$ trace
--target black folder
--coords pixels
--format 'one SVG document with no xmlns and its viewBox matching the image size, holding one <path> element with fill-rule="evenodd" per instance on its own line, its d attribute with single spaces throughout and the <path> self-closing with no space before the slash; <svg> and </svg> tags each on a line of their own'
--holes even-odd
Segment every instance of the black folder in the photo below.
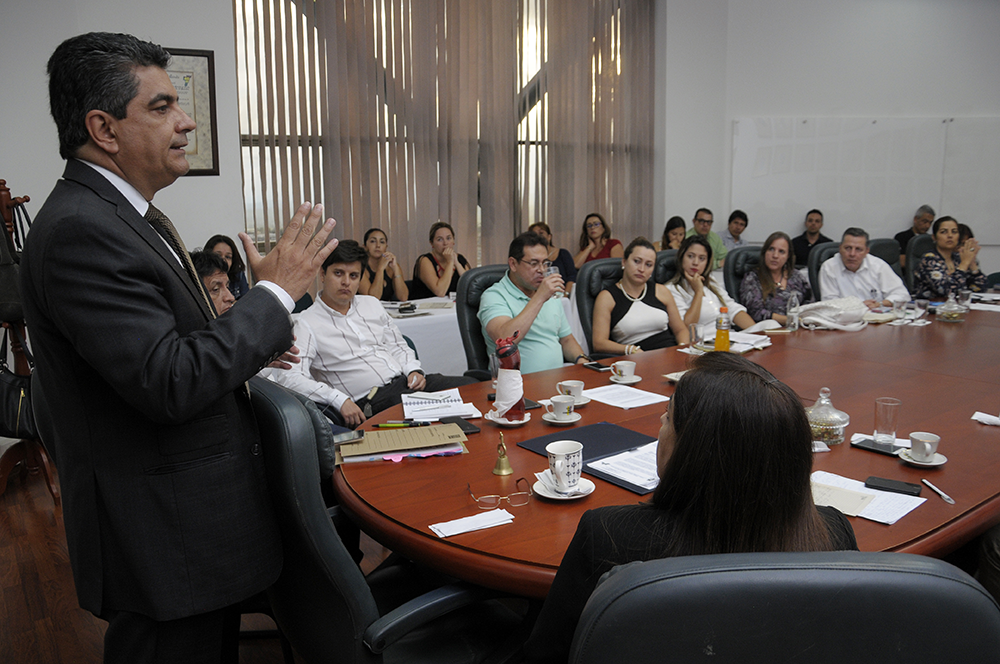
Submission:
<svg viewBox="0 0 1000 664">
<path fill-rule="evenodd" d="M 590 462 L 620 453 L 647 444 L 655 439 L 647 435 L 610 423 L 602 422 L 534 438 L 518 443 L 518 446 L 546 457 L 545 448 L 549 443 L 560 440 L 574 440 L 583 444 L 583 452 L 584 472 L 641 495 L 645 495 L 653 491 L 587 466 Z"/>
</svg>

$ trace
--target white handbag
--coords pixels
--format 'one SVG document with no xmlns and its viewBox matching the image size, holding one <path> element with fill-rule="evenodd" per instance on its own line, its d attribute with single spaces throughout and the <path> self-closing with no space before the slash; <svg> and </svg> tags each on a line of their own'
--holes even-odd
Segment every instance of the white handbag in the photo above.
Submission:
<svg viewBox="0 0 1000 664">
<path fill-rule="evenodd" d="M 869 310 L 861 299 L 855 296 L 848 296 L 804 305 L 800 307 L 800 324 L 810 329 L 833 329 L 847 331 L 858 331 L 866 327 L 867 323 L 864 319 L 865 315 Z"/>
</svg>

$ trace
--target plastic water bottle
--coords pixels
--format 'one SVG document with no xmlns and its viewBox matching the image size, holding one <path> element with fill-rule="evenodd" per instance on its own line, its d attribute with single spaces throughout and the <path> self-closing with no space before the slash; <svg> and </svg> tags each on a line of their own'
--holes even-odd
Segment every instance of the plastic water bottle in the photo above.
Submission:
<svg viewBox="0 0 1000 664">
<path fill-rule="evenodd" d="M 714 348 L 717 351 L 729 351 L 730 347 L 729 331 L 730 333 L 731 322 L 727 307 L 721 307 L 719 315 L 716 320 L 716 332 Z"/>
<path fill-rule="evenodd" d="M 799 327 L 800 303 L 798 293 L 793 291 L 787 301 L 786 316 L 787 314 L 786 327 L 789 331 L 796 331 Z"/>
</svg>

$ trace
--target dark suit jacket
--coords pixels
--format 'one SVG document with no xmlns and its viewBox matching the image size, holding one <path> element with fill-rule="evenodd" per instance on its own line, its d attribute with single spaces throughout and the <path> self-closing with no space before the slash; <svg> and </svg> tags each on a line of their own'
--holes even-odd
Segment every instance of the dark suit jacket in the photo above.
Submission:
<svg viewBox="0 0 1000 664">
<path fill-rule="evenodd" d="M 276 524 L 269 503 L 256 425 L 244 384 L 275 353 L 287 349 L 292 343 L 290 318 L 276 297 L 264 288 L 254 288 L 223 317 L 212 321 L 205 301 L 160 237 L 106 178 L 84 163 L 73 160 L 38 214 L 21 261 L 21 282 L 27 323 L 36 361 L 32 390 L 42 439 L 55 456 L 63 489 L 65 526 L 80 605 L 98 615 L 107 609 L 134 611 L 162 621 L 192 615 L 232 604 L 269 586 L 280 572 L 281 554 Z"/>
</svg>

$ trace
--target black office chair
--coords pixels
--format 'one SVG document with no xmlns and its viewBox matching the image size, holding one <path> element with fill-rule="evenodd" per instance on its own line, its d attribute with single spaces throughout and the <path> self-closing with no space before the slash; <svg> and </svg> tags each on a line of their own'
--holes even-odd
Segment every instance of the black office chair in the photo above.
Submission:
<svg viewBox="0 0 1000 664">
<path fill-rule="evenodd" d="M 992 288 L 1000 282 L 1000 272 L 995 272 L 988 275 L 986 284 L 987 288 Z"/>
<path fill-rule="evenodd" d="M 864 664 L 997 661 L 1000 656 L 1000 610 L 991 596 L 973 578 L 949 564 L 926 557 L 893 553 L 832 552 L 828 553 L 766 553 L 679 557 L 625 565 L 612 571 L 591 595 L 576 630 L 569 660 L 572 664 L 734 662 L 743 664 L 789 662 Z"/>
<path fill-rule="evenodd" d="M 594 304 L 597 296 L 603 290 L 612 286 L 623 277 L 622 258 L 607 258 L 589 261 L 578 270 L 575 292 L 580 321 L 587 347 L 591 352 L 591 357 L 599 360 L 613 355 L 593 353 L 593 318 Z"/>
<path fill-rule="evenodd" d="M 900 260 L 899 244 L 894 238 L 877 238 L 870 240 L 869 247 L 869 254 L 885 261 L 901 279 L 904 278 Z"/>
<path fill-rule="evenodd" d="M 727 255 L 723 270 L 725 287 L 731 297 L 738 302 L 742 303 L 739 293 L 743 278 L 746 273 L 756 269 L 760 261 L 761 246 L 741 246 L 730 250 Z"/>
<path fill-rule="evenodd" d="M 808 272 L 810 285 L 814 301 L 819 302 L 822 298 L 819 285 L 819 273 L 821 264 L 838 253 L 839 247 L 839 242 L 835 241 L 821 243 L 814 246 L 811 251 L 808 258 Z"/>
<path fill-rule="evenodd" d="M 489 356 L 478 314 L 482 293 L 491 286 L 502 279 L 509 267 L 505 264 L 478 267 L 467 270 L 459 279 L 456 298 L 456 314 L 466 356 L 469 371 L 464 375 L 470 375 L 485 380 L 489 379 Z"/>
<path fill-rule="evenodd" d="M 677 250 L 669 249 L 657 252 L 656 264 L 653 279 L 659 284 L 665 284 L 674 277 L 677 271 L 677 263 L 676 258 Z"/>
<path fill-rule="evenodd" d="M 370 663 L 385 662 L 473 662 L 496 650 L 521 623 L 522 615 L 498 600 L 485 601 L 496 593 L 460 583 L 435 588 L 399 605 L 398 600 L 413 595 L 412 589 L 428 586 L 409 566 L 395 565 L 377 570 L 366 579 L 345 548 L 331 520 L 321 494 L 317 435 L 326 425 L 315 420 L 300 401 L 282 387 L 261 378 L 251 379 L 251 394 L 267 464 L 268 484 L 282 534 L 284 562 L 281 576 L 267 592 L 276 621 L 296 651 L 306 662 Z"/>
<path fill-rule="evenodd" d="M 923 255 L 927 253 L 935 250 L 935 243 L 932 235 L 926 234 L 920 234 L 911 238 L 907 244 L 906 251 L 905 281 L 907 288 L 910 293 L 914 293 L 915 285 L 915 272 L 922 259 Z"/>
</svg>

